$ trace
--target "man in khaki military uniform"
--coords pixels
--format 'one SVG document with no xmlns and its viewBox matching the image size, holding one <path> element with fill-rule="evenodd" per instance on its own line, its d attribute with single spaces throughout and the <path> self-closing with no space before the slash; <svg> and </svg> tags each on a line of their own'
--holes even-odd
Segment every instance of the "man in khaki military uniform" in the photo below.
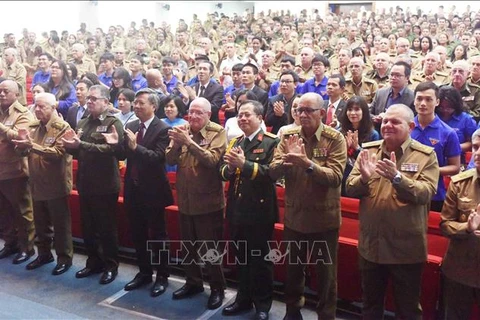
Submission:
<svg viewBox="0 0 480 320">
<path fill-rule="evenodd" d="M 480 262 L 480 186 L 478 182 L 480 177 L 480 129 L 472 134 L 472 145 L 475 167 L 452 177 L 451 181 L 442 210 L 440 228 L 444 235 L 450 238 L 449 246 L 442 263 L 442 270 L 445 277 L 444 287 L 445 319 L 470 319 L 470 312 L 474 303 L 478 303 L 478 297 L 480 293 L 480 274 L 477 269 Z"/>
<path fill-rule="evenodd" d="M 364 149 L 357 159 L 355 166 L 346 183 L 346 191 L 349 196 L 360 198 L 360 232 L 358 249 L 360 257 L 360 268 L 363 293 L 363 319 L 382 319 L 384 314 L 384 303 L 387 284 L 390 277 L 393 281 L 396 318 L 409 319 L 422 319 L 422 310 L 420 305 L 421 279 L 422 270 L 427 257 L 427 249 L 426 234 L 430 200 L 436 191 L 439 174 L 439 168 L 434 150 L 413 140 L 409 134 L 415 125 L 413 111 L 405 105 L 397 104 L 389 107 L 384 115 L 381 130 L 384 140 L 362 144 Z"/>
<path fill-rule="evenodd" d="M 272 83 L 278 80 L 280 70 L 274 65 L 275 54 L 271 50 L 267 50 L 263 52 L 262 59 L 262 64 L 258 74 L 257 85 L 264 90 L 268 92 Z"/>
<path fill-rule="evenodd" d="M 429 52 L 425 57 L 424 61 L 424 65 L 422 71 L 416 73 L 411 76 L 410 80 L 411 84 L 409 86 L 410 90 L 414 90 L 419 83 L 427 81 L 432 81 L 438 86 L 450 83 L 450 77 L 448 73 L 443 72 L 436 70 L 440 62 L 440 57 L 438 53 L 434 52 Z"/>
<path fill-rule="evenodd" d="M 299 53 L 299 45 L 297 39 L 291 37 L 292 30 L 292 26 L 286 22 L 282 27 L 283 38 L 279 39 L 276 43 L 274 50 L 276 54 L 275 59 L 275 63 L 278 67 L 282 58 L 286 55 L 293 57 L 295 60 L 295 56 Z"/>
<path fill-rule="evenodd" d="M 314 56 L 314 52 L 312 48 L 306 47 L 301 49 L 300 56 L 300 63 L 295 66 L 295 70 L 294 71 L 298 74 L 300 83 L 304 83 L 304 82 L 312 77 L 313 77 L 313 73 L 312 62 Z"/>
<path fill-rule="evenodd" d="M 189 110 L 189 126 L 174 127 L 169 133 L 171 141 L 166 151 L 166 157 L 168 165 L 178 165 L 177 177 L 178 206 L 180 214 L 180 231 L 184 247 L 188 249 L 188 256 L 183 256 L 189 260 L 184 261 L 186 277 L 186 284 L 181 288 L 173 293 L 173 299 L 183 299 L 204 291 L 201 268 L 199 264 L 198 246 L 192 242 L 199 241 L 209 241 L 203 248 L 213 249 L 211 243 L 222 239 L 223 229 L 223 211 L 225 203 L 222 183 L 217 169 L 217 165 L 226 149 L 226 134 L 224 128 L 210 120 L 212 106 L 206 98 L 198 97 L 191 102 Z M 211 264 L 211 261 L 204 261 L 210 276 L 211 293 L 207 305 L 208 309 L 216 309 L 221 306 L 224 298 L 225 281 L 220 262 Z"/>
<path fill-rule="evenodd" d="M 378 88 L 379 89 L 383 88 L 389 84 L 389 78 L 390 60 L 389 55 L 382 52 L 377 54 L 375 58 L 374 69 L 366 73 L 366 77 L 373 80 L 377 82 Z"/>
<path fill-rule="evenodd" d="M 67 271 L 72 264 L 73 250 L 71 227 L 71 217 L 69 207 L 69 197 L 72 186 L 72 157 L 67 153 L 61 143 L 61 137 L 71 127 L 58 116 L 55 110 L 56 98 L 52 93 L 39 93 L 35 99 L 35 115 L 38 120 L 31 122 L 28 129 L 20 129 L 18 140 L 13 140 L 17 148 L 17 152 L 28 157 L 33 203 L 38 252 L 38 257 L 26 266 L 27 270 L 32 270 L 54 261 L 51 251 L 53 237 L 57 256 L 57 264 L 51 274 L 59 275 Z"/>
<path fill-rule="evenodd" d="M 469 63 L 463 60 L 459 60 L 454 62 L 451 73 L 452 81 L 450 85 L 456 88 L 460 93 L 462 97 L 464 109 L 473 116 L 477 123 L 480 119 L 480 85 L 474 84 L 467 81 L 468 77 L 470 73 L 470 67 Z"/>
<path fill-rule="evenodd" d="M 35 252 L 33 244 L 35 233 L 33 219 L 31 196 L 28 184 L 28 173 L 27 160 L 15 153 L 12 140 L 17 139 L 19 129 L 26 129 L 33 118 L 31 113 L 17 101 L 18 89 L 17 83 L 11 80 L 4 80 L 0 85 L 0 207 L 0 214 L 4 228 L 3 233 L 5 243 L 4 247 L 0 252 L 0 260 L 18 252 L 13 260 L 13 264 L 19 264 L 28 260 Z"/>
<path fill-rule="evenodd" d="M 96 67 L 94 62 L 90 59 L 85 56 L 85 47 L 83 44 L 77 43 L 72 46 L 72 57 L 73 59 L 69 62 L 72 62 L 76 67 L 78 71 L 78 78 L 79 78 L 87 72 L 91 72 L 96 74 Z"/>
<path fill-rule="evenodd" d="M 345 79 L 346 81 L 344 96 L 348 99 L 354 96 L 360 96 L 364 98 L 368 104 L 372 103 L 375 97 L 378 87 L 376 82 L 363 76 L 364 64 L 363 60 L 359 57 L 355 57 L 350 60 L 349 65 L 349 69 L 351 74 L 351 78 Z"/>
<path fill-rule="evenodd" d="M 322 97 L 315 93 L 310 92 L 304 94 L 300 99 L 297 110 L 302 126 L 284 132 L 270 167 L 270 176 L 275 179 L 285 176 L 286 186 L 285 198 L 286 206 L 284 222 L 284 240 L 293 242 L 290 246 L 287 258 L 287 276 L 285 292 L 286 308 L 286 319 L 302 319 L 300 310 L 305 304 L 304 291 L 305 273 L 305 263 L 294 263 L 299 260 L 306 262 L 308 254 L 312 256 L 310 261 L 318 261 L 315 265 L 318 297 L 317 312 L 319 319 L 335 319 L 337 295 L 337 254 L 339 230 L 341 218 L 340 205 L 341 184 L 347 157 L 346 143 L 343 135 L 334 129 L 323 124 L 322 119 L 325 114 Z M 299 241 L 309 244 L 310 254 L 305 246 L 300 248 L 294 244 Z M 320 242 L 327 245 L 321 249 L 313 247 Z M 323 256 L 318 255 L 323 251 Z"/>
<path fill-rule="evenodd" d="M 10 48 L 6 48 L 4 55 L 5 62 L 2 69 L 3 71 L 2 77 L 15 81 L 19 87 L 19 91 L 18 102 L 24 106 L 28 105 L 27 104 L 26 97 L 26 93 L 27 89 L 26 86 L 26 82 L 27 72 L 25 68 L 21 63 L 17 61 L 16 49 Z"/>
</svg>

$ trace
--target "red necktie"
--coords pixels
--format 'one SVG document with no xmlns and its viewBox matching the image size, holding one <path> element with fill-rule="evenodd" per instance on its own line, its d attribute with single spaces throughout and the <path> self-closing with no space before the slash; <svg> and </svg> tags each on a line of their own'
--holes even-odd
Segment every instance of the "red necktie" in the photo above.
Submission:
<svg viewBox="0 0 480 320">
<path fill-rule="evenodd" d="M 331 123 L 332 123 L 333 119 L 333 115 L 334 115 L 335 108 L 333 104 L 330 104 L 328 108 L 326 122 L 325 124 L 328 125 Z"/>
<path fill-rule="evenodd" d="M 138 134 L 137 133 L 136 140 L 137 144 L 141 144 L 142 143 L 145 131 L 145 127 L 144 123 L 140 123 Z"/>
</svg>

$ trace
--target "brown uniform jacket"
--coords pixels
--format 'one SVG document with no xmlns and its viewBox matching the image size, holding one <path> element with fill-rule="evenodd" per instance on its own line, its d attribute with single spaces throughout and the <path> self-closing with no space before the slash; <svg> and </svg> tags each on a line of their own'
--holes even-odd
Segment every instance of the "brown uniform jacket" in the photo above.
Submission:
<svg viewBox="0 0 480 320">
<path fill-rule="evenodd" d="M 3 66 L 4 71 L 2 76 L 7 79 L 15 81 L 19 85 L 19 89 L 18 102 L 25 106 L 27 105 L 26 96 L 27 89 L 26 86 L 26 82 L 27 72 L 24 66 L 17 61 L 8 66 L 6 63 Z"/>
<path fill-rule="evenodd" d="M 340 200 L 342 179 L 347 159 L 347 152 L 345 140 L 341 133 L 330 127 L 321 124 L 312 138 L 305 138 L 300 126 L 284 132 L 280 143 L 275 152 L 274 158 L 270 166 L 270 174 L 275 180 L 285 174 L 286 189 L 285 194 L 285 211 L 284 222 L 285 226 L 295 231 L 303 233 L 316 233 L 339 229 L 341 222 Z M 287 168 L 283 164 L 282 158 L 286 150 L 286 138 L 295 134 L 301 136 L 305 144 L 305 150 L 308 158 L 312 160 L 314 164 L 313 172 L 307 173 L 304 168 L 297 167 Z"/>
<path fill-rule="evenodd" d="M 447 192 L 441 215 L 442 219 L 440 226 L 443 233 L 450 238 L 450 243 L 442 264 L 443 273 L 449 278 L 464 285 L 477 288 L 480 288 L 480 274 L 479 270 L 480 260 L 480 239 L 473 234 L 467 233 L 467 223 L 468 217 L 476 208 L 480 200 L 480 184 L 478 173 L 476 169 L 472 169 L 453 176 Z"/>
<path fill-rule="evenodd" d="M 17 138 L 18 129 L 27 129 L 29 124 L 33 119 L 33 115 L 29 112 L 27 108 L 23 106 L 16 100 L 7 110 L 2 112 L 0 108 L 0 180 L 5 180 L 28 176 L 28 170 L 27 159 L 20 156 L 14 151 L 14 144 L 10 141 Z"/>
<path fill-rule="evenodd" d="M 179 211 L 183 214 L 194 215 L 206 214 L 224 209 L 225 203 L 222 181 L 218 172 L 218 165 L 227 147 L 227 142 L 226 133 L 223 127 L 213 122 L 209 121 L 199 132 L 193 135 L 194 144 L 178 148 L 174 148 L 172 143 L 166 148 L 166 159 L 168 164 L 173 165 L 178 165 L 177 170 L 177 179 L 176 186 L 178 193 L 178 203 Z"/>
<path fill-rule="evenodd" d="M 433 82 L 438 86 L 444 85 L 449 83 L 451 79 L 450 78 L 449 74 L 445 73 L 446 72 L 435 71 L 432 75 L 433 80 L 430 80 Z M 416 87 L 419 83 L 427 81 L 427 77 L 424 72 L 423 70 L 413 75 L 412 75 L 410 79 L 411 85 L 410 83 L 409 88 L 414 91 Z"/>
<path fill-rule="evenodd" d="M 427 255 L 427 222 L 431 197 L 436 193 L 439 171 L 436 155 L 433 149 L 408 138 L 396 153 L 397 167 L 403 178 L 397 186 L 375 172 L 365 185 L 360 180 L 359 157 L 346 183 L 346 191 L 349 196 L 360 198 L 360 208 L 359 215 L 360 219 L 359 254 L 368 261 L 383 264 L 407 264 L 420 263 L 426 261 Z M 377 159 L 390 158 L 390 153 L 386 151 L 382 140 L 362 144 L 363 149 L 368 149 L 369 153 L 377 155 Z"/>
<path fill-rule="evenodd" d="M 69 61 L 72 62 L 76 67 L 78 72 L 78 76 L 79 78 L 86 73 L 89 72 L 96 74 L 96 67 L 94 61 L 93 61 L 89 58 L 85 56 L 84 55 L 81 62 L 78 62 L 74 60 Z"/>
<path fill-rule="evenodd" d="M 33 145 L 28 154 L 28 161 L 30 173 L 30 184 L 32 188 L 32 196 L 35 201 L 42 201 L 60 198 L 69 195 L 72 188 L 72 156 L 66 153 L 65 148 L 60 145 L 62 135 L 71 127 L 59 117 L 54 114 L 50 120 L 45 126 L 46 131 L 42 138 L 42 132 L 43 128 L 39 120 L 31 122 L 29 126 L 30 136 L 33 140 Z"/>
<path fill-rule="evenodd" d="M 351 77 L 347 79 L 346 78 L 346 82 L 344 95 L 349 99 L 356 95 L 356 96 L 360 96 L 364 98 L 368 104 L 372 103 L 375 97 L 378 87 L 377 83 L 373 80 L 365 77 L 362 77 L 361 83 L 359 85 L 355 85 Z"/>
</svg>

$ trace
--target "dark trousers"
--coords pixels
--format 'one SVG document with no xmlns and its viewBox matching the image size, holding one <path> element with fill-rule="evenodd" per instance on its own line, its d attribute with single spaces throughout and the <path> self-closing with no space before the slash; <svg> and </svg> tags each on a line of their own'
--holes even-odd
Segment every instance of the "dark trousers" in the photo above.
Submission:
<svg viewBox="0 0 480 320">
<path fill-rule="evenodd" d="M 34 201 L 33 205 L 34 211 L 34 218 L 36 233 L 36 243 L 39 255 L 49 255 L 52 245 L 54 241 L 54 246 L 57 257 L 57 263 L 72 264 L 73 250 L 71 226 L 71 216 L 69 208 L 68 196 L 60 198 L 42 201 Z"/>
<path fill-rule="evenodd" d="M 390 277 L 393 285 L 393 292 L 396 314 L 396 318 L 401 319 L 422 319 L 422 309 L 420 303 L 421 280 L 424 263 L 408 264 L 379 264 L 371 262 L 359 256 L 359 265 L 361 274 L 363 309 L 362 308 L 363 319 L 383 319 L 384 313 L 384 305 L 387 286 Z"/>
<path fill-rule="evenodd" d="M 30 190 L 27 177 L 4 180 L 0 180 L 0 202 L 1 206 L 0 211 L 3 228 L 3 234 L 5 242 L 5 247 L 14 248 L 18 247 L 21 251 L 26 252 L 32 251 L 34 246 L 35 229 L 33 219 L 32 202 Z"/>
<path fill-rule="evenodd" d="M 445 320 L 459 320 L 470 319 L 471 310 L 475 302 L 480 308 L 480 288 L 476 288 L 464 285 L 444 276 L 444 289 L 443 293 L 445 305 Z"/>
<path fill-rule="evenodd" d="M 285 227 L 284 232 L 284 240 L 291 242 L 289 246 L 289 253 L 287 256 L 287 276 L 285 294 L 287 314 L 294 313 L 303 307 L 305 303 L 304 291 L 305 283 L 305 271 L 306 265 L 296 261 L 307 261 L 308 252 L 308 248 L 329 249 L 320 251 L 312 249 L 310 263 L 316 260 L 315 269 L 317 280 L 317 286 L 318 302 L 316 308 L 318 319 L 335 319 L 337 298 L 337 261 L 338 241 L 339 233 L 338 229 L 319 233 L 301 233 Z"/>
<path fill-rule="evenodd" d="M 169 260 L 168 247 L 166 242 L 167 236 L 165 218 L 165 209 L 146 205 L 137 200 L 139 195 L 138 190 L 134 190 L 128 202 L 127 208 L 132 238 L 136 251 L 137 262 L 141 273 L 149 275 L 153 273 L 152 264 L 157 271 L 157 276 L 168 277 L 168 258 Z"/>
<path fill-rule="evenodd" d="M 270 250 L 268 243 L 272 238 L 274 224 L 260 224 L 258 225 L 231 225 L 231 231 L 232 239 L 237 241 L 238 247 L 237 255 L 238 259 L 241 263 L 237 265 L 239 276 L 239 284 L 236 301 L 240 303 L 254 303 L 257 311 L 269 312 L 272 304 L 273 286 L 273 263 L 265 258 L 268 254 Z"/>
<path fill-rule="evenodd" d="M 182 246 L 182 251 L 184 259 L 183 263 L 185 270 L 187 284 L 198 286 L 203 286 L 203 279 L 200 262 L 204 262 L 211 281 L 209 281 L 211 289 L 225 290 L 225 282 L 221 262 L 216 261 L 212 263 L 206 259 L 202 259 L 198 254 L 199 250 L 201 256 L 207 258 L 207 252 L 211 249 L 218 249 L 213 245 L 223 238 L 223 210 L 214 212 L 200 215 L 188 215 L 180 213 L 180 230 L 183 243 Z M 201 241 L 206 241 L 204 246 Z M 222 253 L 223 248 L 221 248 L 219 253 Z"/>
<path fill-rule="evenodd" d="M 84 243 L 88 256 L 86 266 L 93 269 L 102 268 L 109 270 L 116 270 L 118 267 L 118 244 L 116 218 L 118 194 L 119 193 L 100 195 L 85 195 L 79 194 L 82 229 L 84 239 Z"/>
</svg>

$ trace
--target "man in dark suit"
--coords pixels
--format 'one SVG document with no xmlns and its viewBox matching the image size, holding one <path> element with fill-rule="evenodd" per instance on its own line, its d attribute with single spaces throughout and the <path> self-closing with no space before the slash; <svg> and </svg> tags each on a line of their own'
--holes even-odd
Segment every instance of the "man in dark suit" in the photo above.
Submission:
<svg viewBox="0 0 480 320">
<path fill-rule="evenodd" d="M 88 117 L 89 113 L 87 106 L 87 97 L 89 88 L 94 85 L 89 79 L 85 78 L 78 81 L 76 85 L 76 94 L 78 102 L 73 104 L 68 110 L 67 114 L 66 121 L 70 126 L 74 130 L 76 130 L 77 123 L 82 119 Z"/>
<path fill-rule="evenodd" d="M 251 91 L 256 95 L 258 99 L 262 104 L 264 108 L 264 112 L 266 112 L 268 105 L 268 93 L 264 90 L 256 85 L 255 86 L 255 81 L 259 73 L 258 68 L 255 64 L 249 62 L 244 65 L 242 69 L 242 82 L 245 88 Z M 263 116 L 265 117 L 265 113 Z"/>
<path fill-rule="evenodd" d="M 296 90 L 299 80 L 298 74 L 291 70 L 286 70 L 281 73 L 279 83 L 280 81 L 279 94 L 274 96 L 270 99 L 267 111 L 266 110 L 265 122 L 267 126 L 272 126 L 272 133 L 276 134 L 281 127 L 290 123 L 294 121 L 293 120 L 290 115 L 292 103 L 295 98 Z"/>
<path fill-rule="evenodd" d="M 238 123 L 244 135 L 233 139 L 224 156 L 224 161 L 220 168 L 220 173 L 224 181 L 230 181 L 228 193 L 226 214 L 231 228 L 232 240 L 245 242 L 247 247 L 238 250 L 238 260 L 247 262 L 238 264 L 239 274 L 239 287 L 235 302 L 226 307 L 222 311 L 223 315 L 234 315 L 252 308 L 252 301 L 257 311 L 255 319 L 268 319 L 268 313 L 272 305 L 273 282 L 273 267 L 272 262 L 265 259 L 269 252 L 268 242 L 272 239 L 274 224 L 278 219 L 278 209 L 276 196 L 275 181 L 269 177 L 268 168 L 279 140 L 276 136 L 261 129 L 263 107 L 259 101 L 246 101 L 240 106 L 238 114 Z M 260 255 L 252 255 L 253 251 L 260 252 Z"/>
<path fill-rule="evenodd" d="M 214 66 L 212 62 L 208 61 L 204 61 L 199 63 L 197 70 L 198 74 L 197 74 L 199 82 L 192 87 L 178 87 L 183 96 L 187 96 L 189 99 L 189 105 L 196 97 L 202 97 L 206 99 L 210 102 L 211 106 L 211 116 L 210 120 L 218 124 L 219 124 L 218 112 L 221 107 L 223 103 L 223 87 L 217 83 L 211 80 L 214 70 Z"/>
<path fill-rule="evenodd" d="M 338 128 L 340 124 L 338 120 L 344 109 L 347 103 L 342 99 L 344 92 L 346 83 L 345 79 L 342 75 L 338 74 L 334 74 L 328 79 L 327 86 L 327 93 L 330 99 L 323 102 L 323 107 L 326 111 L 325 115 L 322 120 L 323 123 L 330 126 L 334 128 Z"/>
<path fill-rule="evenodd" d="M 410 66 L 406 62 L 400 61 L 393 65 L 390 71 L 390 86 L 385 87 L 377 91 L 377 93 L 370 107 L 370 113 L 377 129 L 379 129 L 385 112 L 391 105 L 398 104 L 403 104 L 409 106 L 415 114 L 415 109 L 413 105 L 414 99 L 414 92 L 408 88 L 409 79 L 411 72 Z"/>
<path fill-rule="evenodd" d="M 134 110 L 138 119 L 130 123 L 126 126 L 124 146 L 120 148 L 123 156 L 127 158 L 127 167 L 125 179 L 125 204 L 130 222 L 132 237 L 135 246 L 137 259 L 140 271 L 133 280 L 125 285 L 125 290 L 130 291 L 152 282 L 152 260 L 156 265 L 157 272 L 155 282 L 151 290 L 151 296 L 158 296 L 165 292 L 168 282 L 168 253 L 164 241 L 167 237 L 165 221 L 165 207 L 173 204 L 173 199 L 165 168 L 165 150 L 169 143 L 168 131 L 170 127 L 155 116 L 155 111 L 159 103 L 159 97 L 155 90 L 146 88 L 138 91 L 135 96 L 134 105 Z M 149 244 L 148 240 L 156 240 Z M 149 254 L 149 250 L 153 254 L 153 258 Z"/>
</svg>

